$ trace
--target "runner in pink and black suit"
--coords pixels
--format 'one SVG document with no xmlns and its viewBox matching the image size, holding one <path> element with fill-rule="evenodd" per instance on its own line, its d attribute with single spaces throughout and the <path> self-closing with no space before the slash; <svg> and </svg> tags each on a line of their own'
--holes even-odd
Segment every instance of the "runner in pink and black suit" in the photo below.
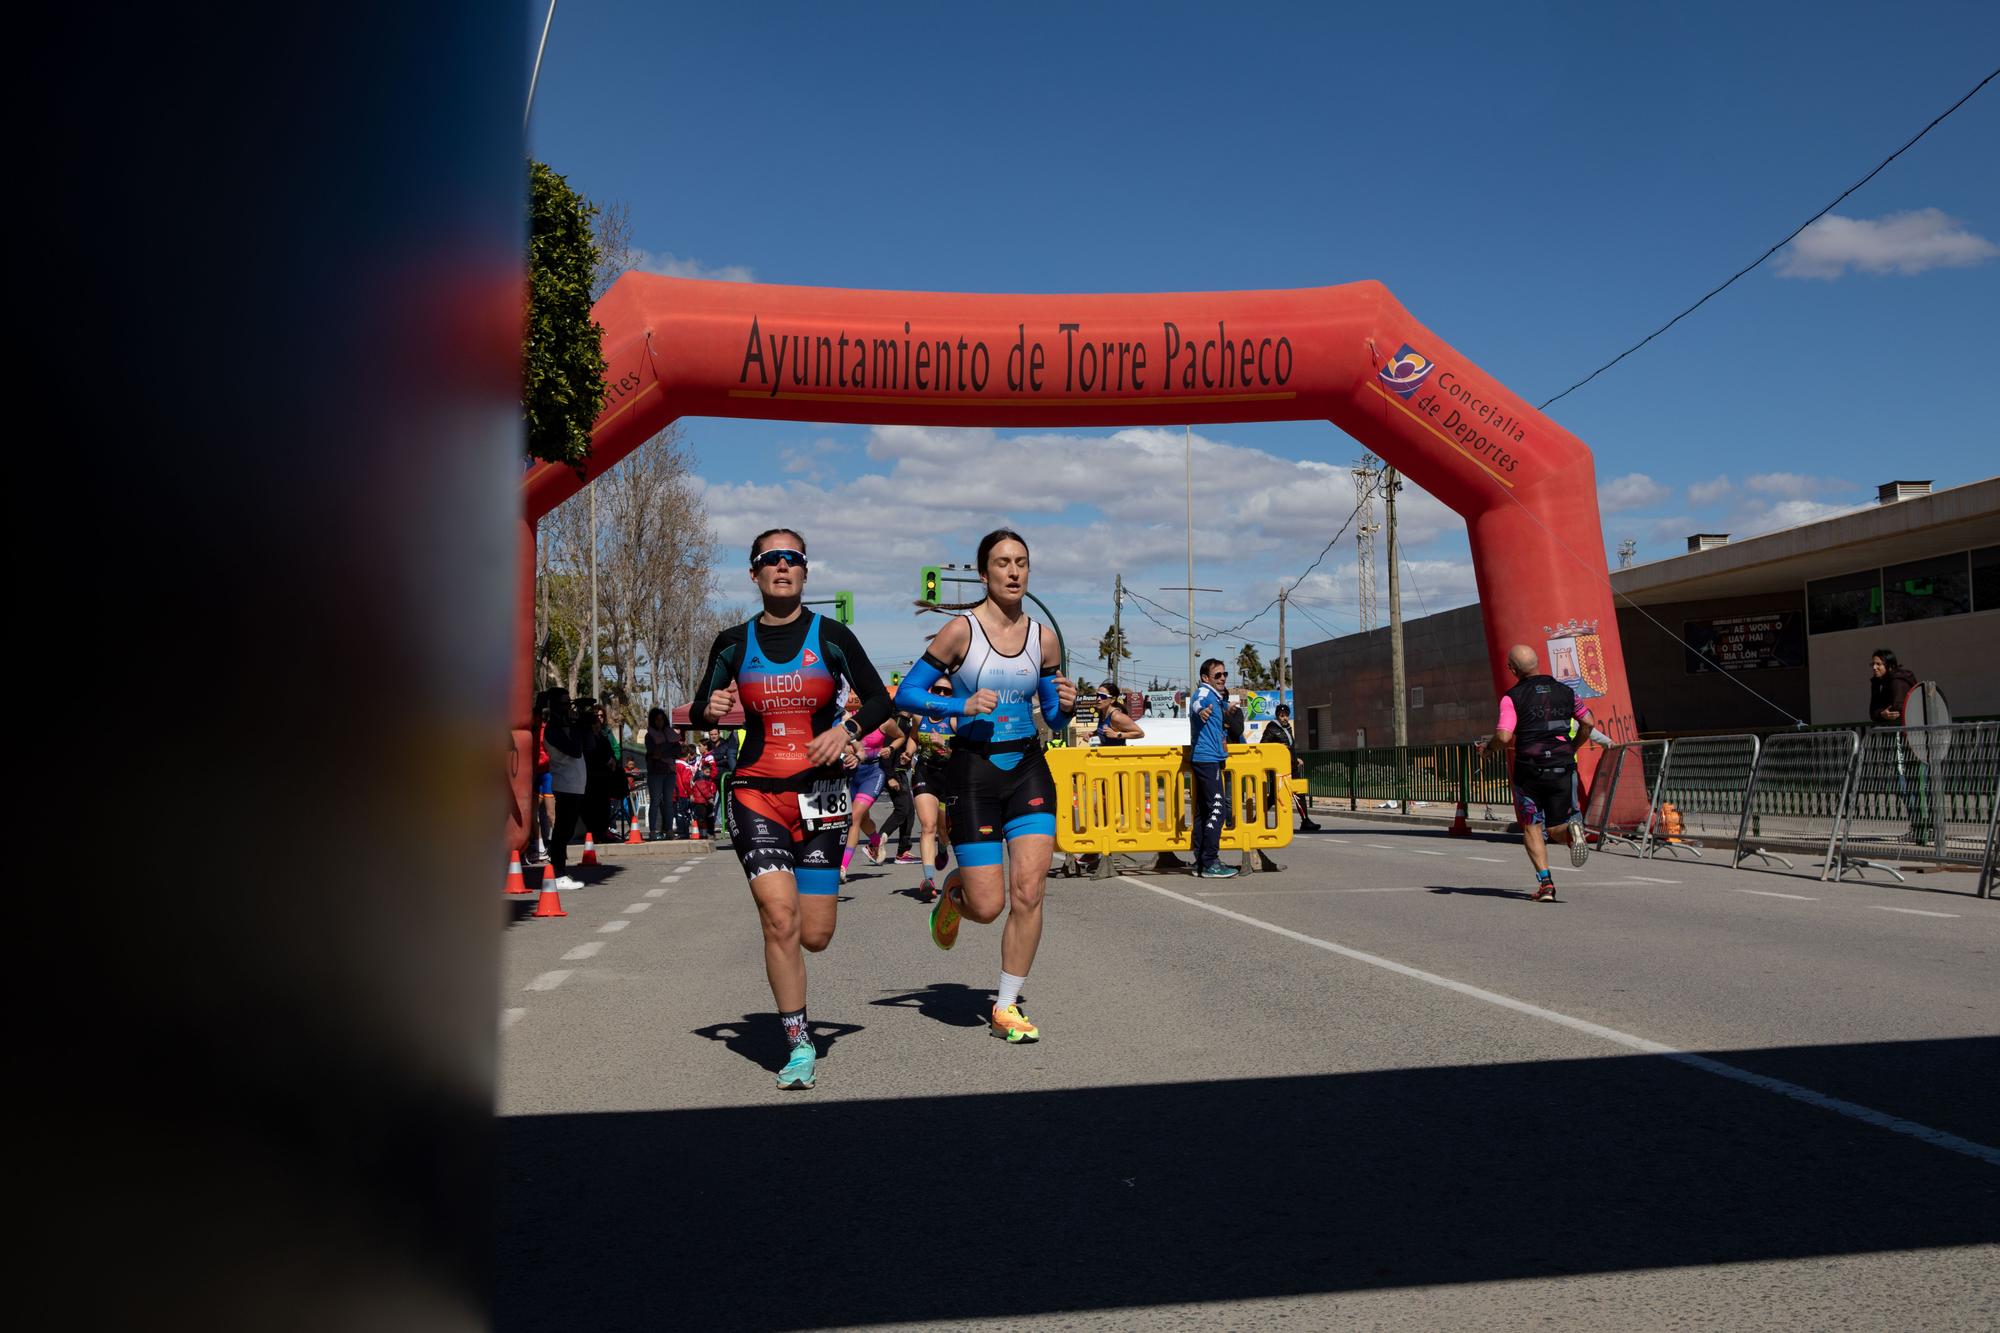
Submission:
<svg viewBox="0 0 2000 1333">
<path fill-rule="evenodd" d="M 1588 729 L 1592 713 L 1571 688 L 1555 678 L 1539 674 L 1539 658 L 1527 644 L 1510 648 L 1508 665 L 1518 682 L 1502 696 L 1494 741 L 1513 749 L 1512 777 L 1517 817 L 1523 832 L 1525 849 L 1538 879 L 1532 902 L 1555 902 L 1553 879 L 1547 865 L 1546 841 L 1550 825 L 1565 825 L 1573 864 L 1580 867 L 1588 856 L 1574 755 L 1577 721 Z"/>
</svg>

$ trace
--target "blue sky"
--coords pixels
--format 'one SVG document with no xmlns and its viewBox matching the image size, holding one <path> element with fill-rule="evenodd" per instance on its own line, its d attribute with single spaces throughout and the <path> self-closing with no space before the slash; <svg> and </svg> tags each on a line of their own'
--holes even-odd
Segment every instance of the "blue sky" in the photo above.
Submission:
<svg viewBox="0 0 2000 1333">
<path fill-rule="evenodd" d="M 2000 64 L 2000 5 L 1817 5 L 1495 6 L 679 6 L 571 1 L 558 9 L 537 93 L 529 148 L 593 200 L 627 204 L 651 268 L 670 273 L 813 285 L 960 291 L 1162 291 L 1302 287 L 1377 278 L 1423 321 L 1531 401 L 1539 403 L 1638 340 L 1823 206 Z M 1750 535 L 1872 501 L 1875 483 L 1914 475 L 1953 485 L 2000 471 L 1990 395 L 2000 351 L 2000 81 L 1996 81 L 1800 241 L 1550 413 L 1595 451 L 1608 544 L 1635 538 L 1642 560 L 1675 553 L 1696 530 Z M 777 521 L 809 527 L 816 593 L 855 589 L 862 641 L 887 665 L 921 648 L 906 607 L 921 563 L 968 559 L 981 532 L 1008 520 L 1033 540 L 1037 590 L 1087 652 L 1110 621 L 1112 576 L 1172 607 L 1184 580 L 1181 432 L 968 432 L 695 420 L 686 423 L 727 561 L 719 596 L 747 602 L 732 554 L 748 535 Z M 1303 570 L 1351 511 L 1355 442 L 1323 422 L 1198 428 L 1196 532 L 1199 622 L 1233 626 Z M 1406 615 L 1464 603 L 1474 596 L 1462 523 L 1426 495 L 1405 492 Z M 1345 537 L 1300 590 L 1293 645 L 1355 625 L 1354 547 Z M 1185 671 L 1178 617 L 1124 617 L 1142 670 Z M 1274 614 L 1202 653 L 1277 637 Z M 529 58 L 546 6 L 530 0 Z"/>
</svg>

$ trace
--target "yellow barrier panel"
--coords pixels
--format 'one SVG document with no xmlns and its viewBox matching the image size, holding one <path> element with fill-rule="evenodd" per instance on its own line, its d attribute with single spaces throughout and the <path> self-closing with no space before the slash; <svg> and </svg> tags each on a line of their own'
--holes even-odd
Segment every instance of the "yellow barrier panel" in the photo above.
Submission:
<svg viewBox="0 0 2000 1333">
<path fill-rule="evenodd" d="M 1192 851 L 1192 834 L 1187 814 L 1192 798 L 1192 772 L 1186 747 L 1128 745 L 1120 747 L 1073 747 L 1049 750 L 1046 757 L 1057 787 L 1057 848 L 1071 854 L 1150 854 Z M 1281 745 L 1231 746 L 1223 774 L 1229 810 L 1234 812 L 1234 827 L 1225 826 L 1220 842 L 1221 850 L 1245 852 L 1287 846 L 1292 838 L 1293 785 L 1290 752 Z"/>
</svg>

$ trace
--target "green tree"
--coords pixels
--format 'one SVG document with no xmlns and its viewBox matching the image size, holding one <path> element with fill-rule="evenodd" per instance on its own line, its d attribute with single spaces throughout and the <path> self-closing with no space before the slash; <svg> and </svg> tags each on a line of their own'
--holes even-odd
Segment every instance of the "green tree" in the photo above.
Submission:
<svg viewBox="0 0 2000 1333">
<path fill-rule="evenodd" d="M 1246 643 L 1240 648 L 1236 658 L 1237 683 L 1244 688 L 1257 689 L 1267 688 L 1270 683 L 1266 668 L 1255 645 Z"/>
<path fill-rule="evenodd" d="M 591 429 L 607 398 L 601 327 L 591 317 L 593 281 L 599 259 L 591 224 L 598 211 L 544 163 L 530 162 L 529 303 L 524 345 L 524 412 L 528 455 L 537 459 L 580 467 L 590 452 Z"/>
<path fill-rule="evenodd" d="M 1104 633 L 1097 648 L 1097 659 L 1110 668 L 1110 676 L 1115 679 L 1118 674 L 1118 662 L 1132 658 L 1129 645 L 1115 621 Z"/>
</svg>

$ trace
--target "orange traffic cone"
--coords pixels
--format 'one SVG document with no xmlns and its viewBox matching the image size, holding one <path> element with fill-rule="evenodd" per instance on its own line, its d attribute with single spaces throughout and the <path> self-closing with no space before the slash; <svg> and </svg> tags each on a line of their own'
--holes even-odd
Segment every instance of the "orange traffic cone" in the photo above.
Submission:
<svg viewBox="0 0 2000 1333">
<path fill-rule="evenodd" d="M 1662 818 L 1665 841 L 1672 843 L 1682 842 L 1683 822 L 1681 813 L 1676 805 L 1670 802 L 1662 803 Z"/>
<path fill-rule="evenodd" d="M 505 884 L 506 894 L 526 896 L 530 891 L 524 880 L 519 852 L 516 850 L 510 854 L 510 865 Z"/>
<path fill-rule="evenodd" d="M 597 866 L 601 864 L 597 856 L 593 835 L 587 831 L 584 849 L 579 865 L 584 866 Z"/>
<path fill-rule="evenodd" d="M 702 838 L 701 826 L 698 817 L 691 817 L 690 824 L 690 840 L 696 840 Z"/>
<path fill-rule="evenodd" d="M 628 834 L 625 840 L 626 844 L 642 844 L 644 840 L 636 813 L 630 822 Z"/>
<path fill-rule="evenodd" d="M 543 874 L 540 893 L 535 911 L 531 915 L 535 917 L 566 917 L 567 913 L 562 907 L 558 891 L 554 886 L 557 877 L 551 872 Z"/>
<path fill-rule="evenodd" d="M 1447 831 L 1449 836 L 1458 837 L 1468 837 L 1472 835 L 1468 822 L 1468 815 L 1466 803 L 1462 798 L 1457 804 L 1453 820 Z"/>
</svg>

